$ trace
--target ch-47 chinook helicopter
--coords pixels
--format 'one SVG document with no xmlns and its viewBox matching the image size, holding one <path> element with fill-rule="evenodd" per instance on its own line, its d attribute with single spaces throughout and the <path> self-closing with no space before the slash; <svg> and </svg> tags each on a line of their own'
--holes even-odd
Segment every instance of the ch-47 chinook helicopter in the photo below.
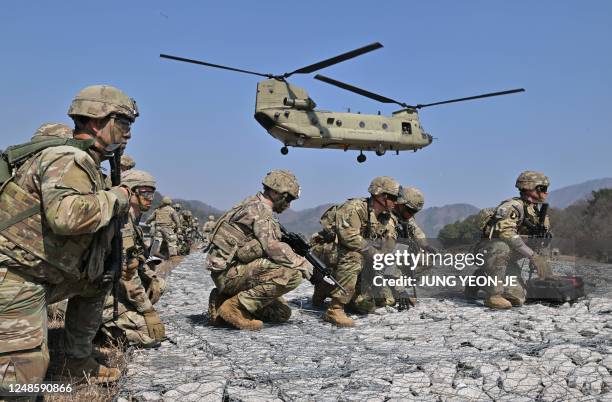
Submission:
<svg viewBox="0 0 612 402">
<path fill-rule="evenodd" d="M 281 75 L 267 74 L 164 54 L 159 55 L 164 58 L 249 74 L 268 78 L 257 84 L 256 104 L 254 117 L 268 132 L 272 136 L 284 144 L 280 151 L 284 155 L 288 154 L 288 146 L 308 148 L 354 150 L 361 151 L 356 160 L 361 163 L 367 159 L 362 151 L 374 151 L 380 157 L 388 151 L 416 151 L 431 144 L 434 138 L 424 130 L 420 123 L 417 110 L 423 107 L 520 92 L 525 89 L 516 89 L 427 104 L 408 105 L 320 75 L 314 78 L 384 103 L 396 103 L 404 108 L 389 116 L 316 110 L 316 104 L 304 89 L 288 83 L 287 78 L 294 74 L 305 74 L 314 72 L 383 47 L 379 42 L 371 44 Z"/>
</svg>

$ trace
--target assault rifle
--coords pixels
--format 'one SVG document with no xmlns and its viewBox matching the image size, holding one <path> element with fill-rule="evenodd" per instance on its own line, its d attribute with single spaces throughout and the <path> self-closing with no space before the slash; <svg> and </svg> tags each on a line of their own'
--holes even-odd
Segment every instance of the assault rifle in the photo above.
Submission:
<svg viewBox="0 0 612 402">
<path fill-rule="evenodd" d="M 288 231 L 284 226 L 279 224 L 281 229 L 282 235 L 281 241 L 288 244 L 293 250 L 297 254 L 305 258 L 313 267 L 313 275 L 310 282 L 314 284 L 324 281 L 334 285 L 340 289 L 346 294 L 348 294 L 346 290 L 337 280 L 332 274 L 331 270 L 315 255 L 312 252 L 308 244 L 301 234 Z"/>
<path fill-rule="evenodd" d="M 123 264 L 123 240 L 121 231 L 125 223 L 126 216 L 114 217 L 111 222 L 111 225 L 114 225 L 114 235 L 112 239 L 112 244 L 111 253 L 105 262 L 105 267 L 103 279 L 103 283 L 112 283 L 113 309 L 113 320 L 117 320 L 119 315 L 118 310 L 118 295 L 119 281 Z M 119 186 L 121 182 L 120 160 L 121 156 L 119 147 L 113 152 L 113 157 L 109 160 L 111 169 L 111 181 L 113 186 Z"/>
</svg>

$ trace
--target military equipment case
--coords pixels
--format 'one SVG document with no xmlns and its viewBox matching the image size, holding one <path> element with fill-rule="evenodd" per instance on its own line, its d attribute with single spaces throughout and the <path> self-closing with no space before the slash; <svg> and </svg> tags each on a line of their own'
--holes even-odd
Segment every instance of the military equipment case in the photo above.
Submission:
<svg viewBox="0 0 612 402">
<path fill-rule="evenodd" d="M 534 278 L 526 281 L 526 286 L 527 300 L 539 301 L 558 302 L 562 303 L 567 302 L 572 302 L 582 297 L 586 296 L 584 288 L 584 283 L 582 277 L 576 276 L 554 276 L 556 277 L 546 279 Z"/>
</svg>

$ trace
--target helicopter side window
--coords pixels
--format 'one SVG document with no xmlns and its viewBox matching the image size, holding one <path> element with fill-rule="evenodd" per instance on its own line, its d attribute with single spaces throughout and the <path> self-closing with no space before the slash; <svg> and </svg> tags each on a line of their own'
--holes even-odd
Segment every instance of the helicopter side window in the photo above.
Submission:
<svg viewBox="0 0 612 402">
<path fill-rule="evenodd" d="M 411 135 L 412 133 L 412 127 L 410 123 L 408 122 L 402 122 L 402 134 L 406 134 Z"/>
<path fill-rule="evenodd" d="M 335 119 L 333 117 L 329 117 L 328 119 L 327 117 L 327 124 L 329 125 L 333 125 Z"/>
</svg>

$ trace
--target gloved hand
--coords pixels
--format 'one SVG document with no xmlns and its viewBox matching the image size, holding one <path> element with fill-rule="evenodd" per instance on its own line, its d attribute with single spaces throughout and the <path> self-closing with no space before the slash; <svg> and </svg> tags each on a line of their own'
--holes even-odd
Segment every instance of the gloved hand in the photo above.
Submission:
<svg viewBox="0 0 612 402">
<path fill-rule="evenodd" d="M 415 307 L 416 299 L 415 297 L 409 295 L 408 291 L 404 289 L 404 290 L 401 291 L 395 296 L 397 309 L 398 311 L 407 310 L 411 307 Z"/>
<path fill-rule="evenodd" d="M 535 268 L 540 278 L 543 279 L 549 278 L 553 276 L 552 270 L 546 258 L 538 254 L 534 254 L 531 258 L 531 262 Z"/>
<path fill-rule="evenodd" d="M 296 268 L 302 273 L 303 278 L 307 279 L 305 280 L 309 280 L 312 278 L 313 274 L 313 267 L 311 263 L 306 260 L 304 260 L 302 264 Z"/>
<path fill-rule="evenodd" d="M 121 279 L 127 281 L 131 280 L 136 272 L 139 266 L 140 262 L 138 258 L 130 258 L 126 261 L 126 265 L 124 268 L 121 273 Z"/>
<path fill-rule="evenodd" d="M 159 315 L 154 309 L 150 311 L 144 313 L 145 324 L 146 323 L 149 336 L 159 342 L 165 337 L 165 327 Z"/>
<path fill-rule="evenodd" d="M 153 277 L 149 285 L 147 292 L 147 294 L 151 303 L 151 304 L 155 304 L 160 298 L 162 294 L 162 288 L 160 279 L 156 277 Z"/>
</svg>

